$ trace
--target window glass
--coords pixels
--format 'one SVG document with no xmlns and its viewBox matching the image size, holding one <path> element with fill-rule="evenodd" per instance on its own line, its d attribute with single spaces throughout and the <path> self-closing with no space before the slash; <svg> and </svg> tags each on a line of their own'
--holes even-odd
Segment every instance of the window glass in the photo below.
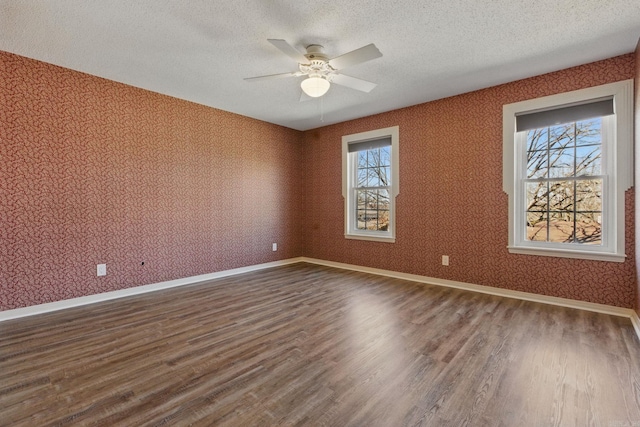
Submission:
<svg viewBox="0 0 640 427">
<path fill-rule="evenodd" d="M 602 244 L 602 155 L 602 117 L 547 127 L 527 130 L 527 139 L 525 191 L 526 240 L 534 241 L 598 245 Z"/>
</svg>

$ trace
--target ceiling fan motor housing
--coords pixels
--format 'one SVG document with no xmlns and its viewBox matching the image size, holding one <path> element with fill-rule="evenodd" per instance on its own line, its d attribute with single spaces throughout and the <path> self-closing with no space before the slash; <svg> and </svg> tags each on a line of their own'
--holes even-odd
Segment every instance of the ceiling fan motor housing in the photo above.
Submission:
<svg viewBox="0 0 640 427">
<path fill-rule="evenodd" d="M 325 48 L 321 45 L 313 44 L 306 46 L 307 53 L 304 56 L 311 60 L 315 59 L 319 59 L 323 60 L 328 61 L 328 57 L 324 54 L 323 49 Z"/>
<path fill-rule="evenodd" d="M 313 75 L 320 76 L 329 80 L 331 75 L 335 71 L 329 64 L 329 59 L 323 52 L 323 46 L 314 44 L 307 46 L 307 52 L 304 56 L 309 60 L 309 64 L 299 64 L 299 68 L 302 73 L 309 75 Z"/>
</svg>

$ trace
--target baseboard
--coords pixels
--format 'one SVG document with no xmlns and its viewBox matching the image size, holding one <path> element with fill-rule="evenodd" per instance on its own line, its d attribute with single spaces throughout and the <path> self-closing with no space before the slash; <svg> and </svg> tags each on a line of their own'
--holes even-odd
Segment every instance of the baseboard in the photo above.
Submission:
<svg viewBox="0 0 640 427">
<path fill-rule="evenodd" d="M 136 295 L 182 286 L 194 284 L 211 280 L 264 269 L 301 262 L 303 258 L 293 258 L 289 259 L 227 270 L 201 275 L 188 277 L 174 280 L 139 286 L 113 291 L 70 299 L 10 310 L 0 311 L 0 322 L 45 313 L 121 298 Z"/>
<path fill-rule="evenodd" d="M 303 262 L 331 267 L 363 272 L 428 284 L 447 287 L 505 297 L 571 308 L 629 318 L 639 339 L 640 339 L 640 319 L 635 311 L 631 309 L 569 299 L 542 295 L 487 286 L 430 277 L 354 265 L 303 257 L 299 260 Z"/>
<path fill-rule="evenodd" d="M 639 339 L 640 339 L 640 317 L 639 317 L 637 312 L 633 311 L 633 312 L 630 317 L 632 323 L 636 333 Z"/>
<path fill-rule="evenodd" d="M 298 257 L 289 259 L 255 265 L 146 285 L 54 302 L 4 311 L 0 311 L 0 322 L 35 315 L 141 294 L 182 286 L 189 285 L 234 275 L 302 262 L 368 273 L 428 284 L 454 288 L 493 295 L 595 312 L 629 318 L 639 339 L 640 339 L 640 318 L 634 310 L 600 304 L 498 288 L 487 286 L 411 274 L 381 269 L 304 257 Z"/>
</svg>

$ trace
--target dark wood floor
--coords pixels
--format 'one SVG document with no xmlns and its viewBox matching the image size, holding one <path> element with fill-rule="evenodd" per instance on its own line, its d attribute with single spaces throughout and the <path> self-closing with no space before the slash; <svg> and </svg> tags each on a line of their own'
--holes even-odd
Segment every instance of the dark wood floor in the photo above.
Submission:
<svg viewBox="0 0 640 427">
<path fill-rule="evenodd" d="M 640 344 L 628 319 L 457 290 L 423 285 L 395 279 L 304 264 L 296 264 L 195 285 L 0 323 L 0 424 L 14 426 L 85 425 L 118 426 L 203 425 L 227 426 L 280 425 L 341 426 L 579 426 L 640 427 Z"/>
</svg>

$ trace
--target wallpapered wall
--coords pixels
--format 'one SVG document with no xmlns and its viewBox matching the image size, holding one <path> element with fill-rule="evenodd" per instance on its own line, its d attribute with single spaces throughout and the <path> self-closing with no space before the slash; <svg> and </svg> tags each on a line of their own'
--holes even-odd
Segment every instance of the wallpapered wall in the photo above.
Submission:
<svg viewBox="0 0 640 427">
<path fill-rule="evenodd" d="M 0 309 L 5 310 L 299 256 L 303 252 L 302 212 L 304 197 L 300 182 L 303 178 L 301 133 L 296 131 L 135 88 L 6 53 L 0 53 Z M 107 263 L 108 276 L 96 277 L 97 263 Z M 278 252 L 271 252 L 271 242 L 278 242 Z"/>
<path fill-rule="evenodd" d="M 5 310 L 303 255 L 310 257 L 633 308 L 636 301 L 633 189 L 626 198 L 626 246 L 630 259 L 623 264 L 515 255 L 507 253 L 507 197 L 502 191 L 502 104 L 630 78 L 638 74 L 633 54 L 302 133 L 13 55 L 0 52 L 0 309 Z M 343 202 L 341 194 L 341 136 L 394 125 L 400 125 L 400 194 L 398 198 L 397 242 L 393 244 L 347 240 L 343 236 Z M 97 263 L 107 263 L 108 276 L 96 277 Z M 451 256 L 450 267 L 439 265 L 443 254 Z M 279 242 L 279 252 L 271 252 L 271 242 Z"/>
<path fill-rule="evenodd" d="M 635 306 L 636 294 L 634 246 L 634 200 L 633 189 L 626 193 L 626 253 L 630 256 L 625 263 L 617 263 L 509 254 L 506 247 L 508 234 L 507 196 L 502 190 L 502 105 L 510 103 L 635 77 L 635 65 L 633 53 L 610 59 L 482 90 L 310 131 L 305 134 L 306 188 L 307 206 L 306 255 L 310 257 L 516 290 L 631 308 Z M 395 244 L 348 240 L 343 237 L 343 199 L 341 195 L 341 136 L 396 125 L 400 126 L 400 193 L 397 199 L 397 239 Z M 441 255 L 450 255 L 450 267 L 441 266 Z"/>
<path fill-rule="evenodd" d="M 634 53 L 635 61 L 635 79 L 634 83 L 635 95 L 635 143 L 640 144 L 640 40 L 639 40 Z M 640 253 L 636 251 L 635 259 L 636 261 L 636 283 L 637 287 L 636 298 L 636 310 L 640 316 L 640 282 L 638 279 L 640 276 Z M 635 230 L 636 248 L 637 244 L 640 239 L 640 221 L 637 219 L 640 214 L 640 198 L 636 198 L 635 203 L 635 218 L 636 216 Z M 635 154 L 635 172 L 634 183 L 640 183 L 640 149 L 637 148 L 634 150 Z"/>
</svg>

